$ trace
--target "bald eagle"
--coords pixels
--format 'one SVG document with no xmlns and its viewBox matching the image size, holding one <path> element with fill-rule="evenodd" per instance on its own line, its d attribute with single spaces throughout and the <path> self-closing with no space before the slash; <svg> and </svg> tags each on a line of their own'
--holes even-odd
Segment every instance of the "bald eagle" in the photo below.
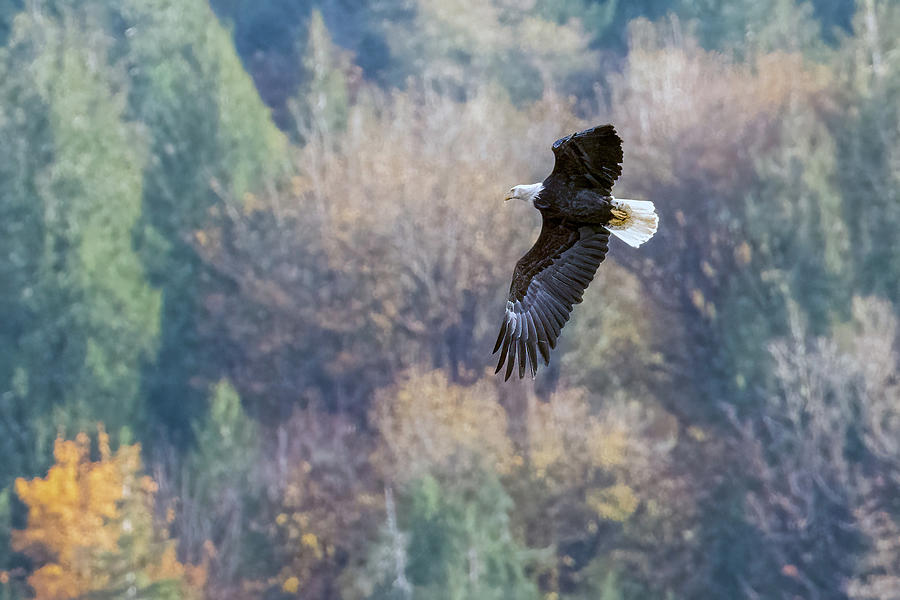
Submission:
<svg viewBox="0 0 900 600">
<path fill-rule="evenodd" d="M 575 133 L 557 140 L 552 147 L 555 158 L 554 170 L 542 183 L 514 186 L 505 198 L 525 201 L 542 213 L 542 228 L 537 241 L 515 266 L 502 325 L 493 352 L 501 351 L 496 373 L 506 364 L 505 380 L 509 379 L 517 364 L 519 377 L 523 379 L 527 366 L 533 378 L 537 373 L 538 354 L 546 364 L 574 305 L 582 301 L 582 296 L 607 252 L 610 233 L 635 248 L 651 238 L 657 229 L 658 218 L 652 202 L 614 198 L 611 187 L 621 174 L 622 142 L 612 125 L 607 124 Z"/>
</svg>

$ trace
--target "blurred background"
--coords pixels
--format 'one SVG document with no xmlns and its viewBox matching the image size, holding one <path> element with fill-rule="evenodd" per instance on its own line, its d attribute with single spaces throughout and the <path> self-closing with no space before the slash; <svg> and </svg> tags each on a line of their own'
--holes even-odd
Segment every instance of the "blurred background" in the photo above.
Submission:
<svg viewBox="0 0 900 600">
<path fill-rule="evenodd" d="M 880 0 L 0 0 L 0 600 L 39 598 L 450 600 L 900 599 L 900 385 L 896 344 L 900 288 L 900 2 Z M 514 264 L 538 235 L 539 213 L 501 200 L 511 185 L 542 180 L 552 166 L 551 142 L 580 128 L 612 121 L 624 140 L 625 160 L 616 195 L 656 201 L 660 232 L 638 252 L 616 241 L 538 380 L 501 382 L 491 354 Z"/>
</svg>

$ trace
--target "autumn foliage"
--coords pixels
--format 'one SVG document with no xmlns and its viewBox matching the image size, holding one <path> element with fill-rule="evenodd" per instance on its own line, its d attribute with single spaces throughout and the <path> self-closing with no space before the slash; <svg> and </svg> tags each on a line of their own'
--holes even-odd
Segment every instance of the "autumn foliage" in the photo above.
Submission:
<svg viewBox="0 0 900 600">
<path fill-rule="evenodd" d="M 101 425 L 98 429 L 96 443 L 97 461 L 91 458 L 91 441 L 87 434 L 79 433 L 74 440 L 57 439 L 54 446 L 55 463 L 44 478 L 16 480 L 16 492 L 28 509 L 28 527 L 13 534 L 13 548 L 26 554 L 40 565 L 27 580 L 38 598 L 50 600 L 73 599 L 100 592 L 118 593 L 165 585 L 184 598 L 198 595 L 204 583 L 205 569 L 182 564 L 175 558 L 175 541 L 168 538 L 165 526 L 160 529 L 154 521 L 154 500 L 157 488 L 152 479 L 142 473 L 140 445 L 126 445 L 112 452 L 109 437 Z"/>
<path fill-rule="evenodd" d="M 746 599 L 897 600 L 900 587 L 900 325 L 900 4 L 890 0 L 380 0 L 376 3 L 327 0 L 0 0 L 0 600 L 200 600 L 667 600 Z M 624 141 L 624 164 L 615 195 L 655 201 L 660 231 L 638 251 L 615 242 L 536 381 L 495 378 L 491 353 L 514 265 L 538 236 L 539 214 L 523 204 L 501 202 L 510 185 L 540 181 L 553 166 L 552 140 L 584 127 L 613 122 Z"/>
</svg>

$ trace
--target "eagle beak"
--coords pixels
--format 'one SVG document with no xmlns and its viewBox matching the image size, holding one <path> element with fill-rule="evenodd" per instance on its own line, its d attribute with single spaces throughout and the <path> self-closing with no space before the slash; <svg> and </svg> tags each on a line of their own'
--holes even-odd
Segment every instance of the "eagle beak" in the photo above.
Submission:
<svg viewBox="0 0 900 600">
<path fill-rule="evenodd" d="M 513 199 L 515 197 L 511 194 L 509 193 L 505 196 L 504 201 L 505 202 L 506 202 Z"/>
</svg>

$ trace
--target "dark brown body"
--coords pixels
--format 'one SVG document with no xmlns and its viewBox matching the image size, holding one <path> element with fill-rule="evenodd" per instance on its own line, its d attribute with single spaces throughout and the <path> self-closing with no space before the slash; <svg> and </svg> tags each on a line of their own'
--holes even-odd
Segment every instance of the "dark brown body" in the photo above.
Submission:
<svg viewBox="0 0 900 600">
<path fill-rule="evenodd" d="M 543 182 L 544 188 L 534 201 L 534 205 L 542 214 L 545 219 L 563 220 L 575 227 L 583 225 L 607 225 L 613 218 L 611 196 L 597 191 L 585 189 L 575 190 L 566 185 L 561 185 L 557 179 L 549 177 Z"/>
</svg>

